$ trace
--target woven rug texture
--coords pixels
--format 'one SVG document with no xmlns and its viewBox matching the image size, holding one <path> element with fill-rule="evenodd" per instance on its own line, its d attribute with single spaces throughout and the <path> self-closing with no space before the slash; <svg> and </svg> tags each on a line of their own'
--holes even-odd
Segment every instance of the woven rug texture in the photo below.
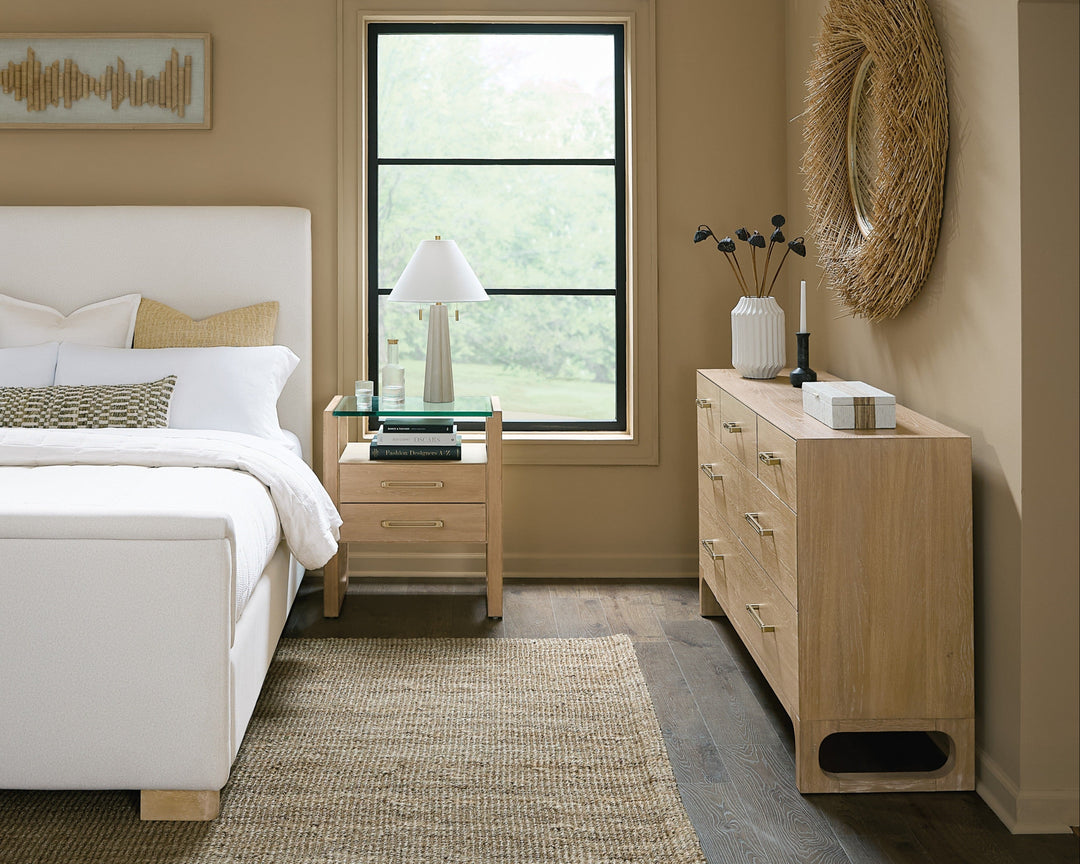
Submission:
<svg viewBox="0 0 1080 864">
<path fill-rule="evenodd" d="M 7 864 L 112 864 L 122 862 L 250 862 L 254 864 L 424 864 L 428 862 L 572 864 L 703 864 L 705 858 L 681 801 L 633 645 L 625 635 L 598 639 L 282 639 L 221 801 L 221 816 L 212 823 L 140 822 L 136 793 L 0 791 L 0 863 Z"/>
</svg>

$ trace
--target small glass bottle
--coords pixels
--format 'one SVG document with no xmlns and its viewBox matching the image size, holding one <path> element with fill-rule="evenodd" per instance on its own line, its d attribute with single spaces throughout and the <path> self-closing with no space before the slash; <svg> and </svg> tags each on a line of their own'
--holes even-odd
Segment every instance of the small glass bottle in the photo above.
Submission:
<svg viewBox="0 0 1080 864">
<path fill-rule="evenodd" d="M 381 370 L 382 374 L 381 403 L 387 406 L 400 406 L 404 404 L 405 390 L 404 369 L 399 362 L 399 347 L 397 339 L 388 339 L 386 361 Z"/>
</svg>

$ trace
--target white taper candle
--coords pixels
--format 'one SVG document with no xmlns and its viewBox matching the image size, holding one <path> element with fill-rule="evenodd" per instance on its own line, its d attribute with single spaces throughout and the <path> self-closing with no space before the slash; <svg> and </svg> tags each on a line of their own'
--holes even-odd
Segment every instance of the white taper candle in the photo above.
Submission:
<svg viewBox="0 0 1080 864">
<path fill-rule="evenodd" d="M 806 311 L 806 281 L 801 281 L 800 321 L 799 332 L 807 332 Z"/>
</svg>

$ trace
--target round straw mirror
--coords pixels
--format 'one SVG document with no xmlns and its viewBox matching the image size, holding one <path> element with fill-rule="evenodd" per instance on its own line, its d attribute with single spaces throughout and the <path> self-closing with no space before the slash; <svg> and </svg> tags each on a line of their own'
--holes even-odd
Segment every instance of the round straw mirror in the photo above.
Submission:
<svg viewBox="0 0 1080 864">
<path fill-rule="evenodd" d="M 880 149 L 879 128 L 872 89 L 873 81 L 871 73 L 874 67 L 873 57 L 868 51 L 860 63 L 853 81 L 847 120 L 847 159 L 849 192 L 860 232 L 864 237 L 869 236 L 875 221 L 874 199 L 878 181 Z"/>
<path fill-rule="evenodd" d="M 807 108 L 803 116 L 806 148 L 802 162 L 811 224 L 808 235 L 818 250 L 818 260 L 836 297 L 853 314 L 876 322 L 894 317 L 919 293 L 932 267 L 941 221 L 949 132 L 945 64 L 926 0 L 828 0 L 807 84 Z"/>
</svg>

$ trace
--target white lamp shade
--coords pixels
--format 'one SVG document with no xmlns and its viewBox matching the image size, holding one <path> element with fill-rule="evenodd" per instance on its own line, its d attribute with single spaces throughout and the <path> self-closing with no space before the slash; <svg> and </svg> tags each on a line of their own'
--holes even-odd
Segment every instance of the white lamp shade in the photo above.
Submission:
<svg viewBox="0 0 1080 864">
<path fill-rule="evenodd" d="M 439 239 L 422 240 L 387 299 L 396 302 L 438 303 L 485 301 L 489 298 L 455 241 Z"/>
</svg>

